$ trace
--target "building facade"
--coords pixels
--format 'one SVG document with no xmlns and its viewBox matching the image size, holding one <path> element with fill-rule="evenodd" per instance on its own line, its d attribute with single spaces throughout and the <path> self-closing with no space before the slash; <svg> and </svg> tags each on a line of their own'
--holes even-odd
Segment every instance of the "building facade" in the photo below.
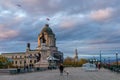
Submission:
<svg viewBox="0 0 120 80">
<path fill-rule="evenodd" d="M 38 45 L 36 49 L 34 50 L 33 50 L 29 47 L 31 46 L 30 43 L 27 43 L 26 51 L 24 52 L 7 53 L 2 53 L 2 56 L 12 59 L 13 66 L 18 67 L 22 67 L 29 66 L 36 67 L 34 66 L 39 67 L 43 67 L 49 65 L 49 62 L 48 57 L 50 60 L 50 56 L 52 56 L 56 65 L 62 62 L 63 62 L 63 53 L 57 50 L 59 49 L 56 46 L 56 40 L 55 35 L 52 30 L 49 26 L 50 25 L 46 24 L 45 25 L 40 33 L 39 35 L 38 33 Z"/>
</svg>

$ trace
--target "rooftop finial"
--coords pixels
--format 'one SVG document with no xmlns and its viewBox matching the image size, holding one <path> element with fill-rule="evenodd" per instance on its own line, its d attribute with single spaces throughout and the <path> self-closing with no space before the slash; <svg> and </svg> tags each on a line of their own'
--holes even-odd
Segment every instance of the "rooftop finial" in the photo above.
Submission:
<svg viewBox="0 0 120 80">
<path fill-rule="evenodd" d="M 49 27 L 49 24 L 45 24 L 45 26 Z"/>
</svg>

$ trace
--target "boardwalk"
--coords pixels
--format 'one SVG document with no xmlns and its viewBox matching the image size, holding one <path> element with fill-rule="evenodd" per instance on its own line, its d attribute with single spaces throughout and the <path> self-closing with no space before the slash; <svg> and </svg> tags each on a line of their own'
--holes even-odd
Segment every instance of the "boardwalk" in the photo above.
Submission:
<svg viewBox="0 0 120 80">
<path fill-rule="evenodd" d="M 102 69 L 97 72 L 86 72 L 80 68 L 67 68 L 64 70 L 68 70 L 70 74 L 67 76 L 67 75 L 65 72 L 63 76 L 61 76 L 59 75 L 59 71 L 57 70 L 51 70 L 40 72 L 29 73 L 16 75 L 0 75 L 0 80 L 120 80 L 120 74 L 115 73 L 108 70 Z"/>
</svg>

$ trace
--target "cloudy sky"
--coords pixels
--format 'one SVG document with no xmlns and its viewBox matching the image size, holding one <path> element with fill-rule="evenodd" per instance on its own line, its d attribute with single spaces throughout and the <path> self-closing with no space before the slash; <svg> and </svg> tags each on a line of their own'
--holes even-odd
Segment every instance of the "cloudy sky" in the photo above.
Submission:
<svg viewBox="0 0 120 80">
<path fill-rule="evenodd" d="M 87 55 L 100 54 L 100 49 L 102 54 L 107 55 L 113 55 L 117 52 L 120 53 L 120 4 L 120 0 L 0 0 L 0 53 L 9 52 L 21 52 L 25 51 L 26 47 L 26 43 L 30 42 L 31 44 L 31 48 L 34 49 L 37 47 L 37 37 L 43 27 L 46 22 L 47 24 L 46 18 L 50 18 L 49 24 L 53 31 L 56 35 L 57 41 L 57 47 L 59 47 L 59 50 L 63 52 L 65 56 L 70 56 L 74 55 L 74 51 L 77 47 L 79 55 Z"/>
</svg>

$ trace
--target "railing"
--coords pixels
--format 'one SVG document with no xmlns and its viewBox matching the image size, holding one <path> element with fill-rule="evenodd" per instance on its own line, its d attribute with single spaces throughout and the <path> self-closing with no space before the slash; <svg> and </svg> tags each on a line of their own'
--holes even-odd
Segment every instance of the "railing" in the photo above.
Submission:
<svg viewBox="0 0 120 80">
<path fill-rule="evenodd" d="M 103 67 L 111 71 L 115 72 L 120 73 L 120 65 L 116 66 L 118 65 L 107 65 Z"/>
<path fill-rule="evenodd" d="M 11 69 L 0 69 L 0 74 L 19 74 L 26 73 L 35 72 L 48 70 L 48 68 L 44 68 L 40 67 L 42 68 L 33 68 L 27 69 L 23 68 Z"/>
</svg>

